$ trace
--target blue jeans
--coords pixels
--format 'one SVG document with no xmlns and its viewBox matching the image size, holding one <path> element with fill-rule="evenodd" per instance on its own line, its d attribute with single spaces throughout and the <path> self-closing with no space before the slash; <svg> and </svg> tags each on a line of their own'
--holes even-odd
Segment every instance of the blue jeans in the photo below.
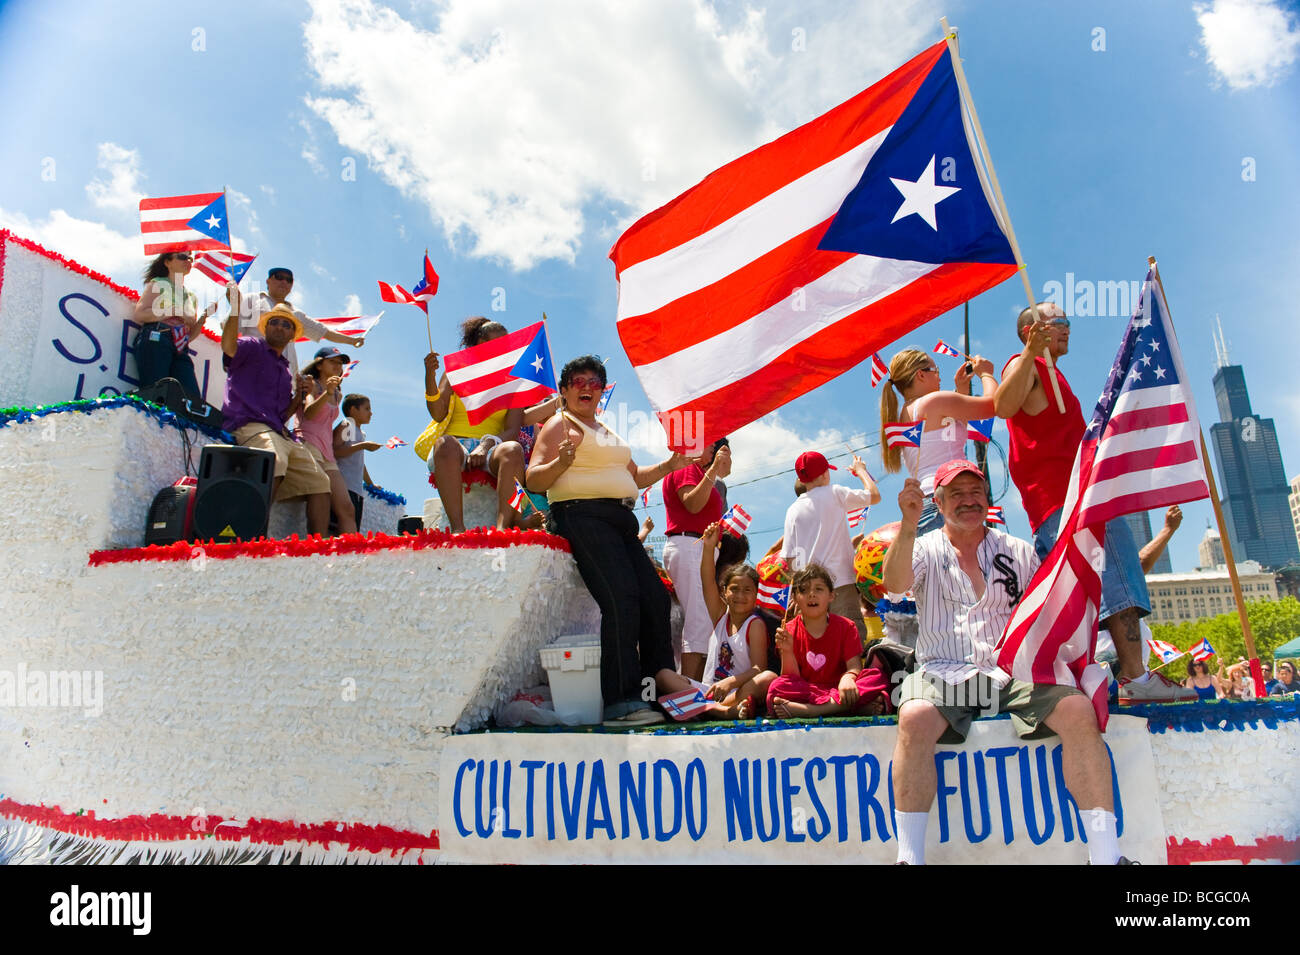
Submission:
<svg viewBox="0 0 1300 955">
<path fill-rule="evenodd" d="M 1101 594 L 1099 622 L 1104 623 L 1110 616 L 1135 606 L 1140 610 L 1139 617 L 1150 614 L 1150 600 L 1136 545 L 1129 526 L 1121 517 L 1110 521 L 1105 525 L 1104 564 L 1101 574 Z M 1034 546 L 1040 561 L 1045 561 L 1056 541 L 1061 513 L 1059 508 L 1046 518 L 1034 534 Z"/>
<path fill-rule="evenodd" d="M 188 343 L 184 351 L 178 351 L 174 345 L 171 327 L 156 323 L 151 323 L 142 327 L 137 334 L 133 344 L 139 379 L 139 387 L 143 389 L 169 377 L 177 380 L 188 397 L 201 401 L 203 397 L 198 384 L 192 360 L 188 352 Z"/>
<path fill-rule="evenodd" d="M 660 669 L 675 670 L 675 661 L 671 642 L 670 597 L 638 537 L 639 525 L 633 511 L 615 499 L 555 501 L 549 509 L 559 535 L 568 540 L 581 577 L 601 611 L 601 683 L 603 700 L 607 707 L 627 700 L 641 700 L 644 678 L 652 679 Z"/>
<path fill-rule="evenodd" d="M 934 503 L 932 496 L 927 496 L 919 519 L 916 533 L 918 537 L 933 530 L 941 529 L 945 522 L 942 514 Z"/>
</svg>

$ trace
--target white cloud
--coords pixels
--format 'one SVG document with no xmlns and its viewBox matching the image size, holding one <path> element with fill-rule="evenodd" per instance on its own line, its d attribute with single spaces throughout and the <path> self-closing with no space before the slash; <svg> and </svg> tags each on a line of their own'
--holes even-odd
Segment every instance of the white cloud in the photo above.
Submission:
<svg viewBox="0 0 1300 955">
<path fill-rule="evenodd" d="M 501 259 L 520 270 L 548 258 L 573 261 L 590 213 L 602 224 L 645 213 L 674 196 L 720 165 L 832 104 L 827 89 L 846 95 L 865 86 L 916 50 L 923 28 L 875 31 L 902 18 L 893 14 L 850 17 L 828 3 L 809 25 L 809 50 L 788 53 L 790 30 L 773 53 L 768 14 L 747 7 L 722 13 L 705 0 L 636 0 L 600 5 L 574 0 L 520 4 L 504 0 L 447 0 L 430 30 L 371 0 L 314 0 L 305 35 L 309 63 L 326 92 L 306 102 L 330 126 L 343 147 L 365 158 L 371 171 L 428 209 L 434 222 L 469 255 Z M 888 42 L 871 44 L 887 67 L 864 70 L 859 37 L 864 23 Z M 930 0 L 899 0 L 892 9 L 904 12 L 930 6 Z M 832 85 L 829 63 L 849 67 Z"/>
<path fill-rule="evenodd" d="M 1232 89 L 1245 89 L 1256 86 L 1270 86 L 1281 78 L 1300 56 L 1300 21 L 1271 0 L 1213 0 L 1213 2 L 1194 5 L 1194 11 L 1202 32 L 1201 39 L 1209 63 L 1218 78 Z"/>
<path fill-rule="evenodd" d="M 97 165 L 103 177 L 97 176 L 86 185 L 86 194 L 98 208 L 138 215 L 140 199 L 145 195 L 139 184 L 140 176 L 140 158 L 138 152 L 111 142 L 98 144 L 97 155 Z"/>
<path fill-rule="evenodd" d="M 323 266 L 316 262 L 312 261 L 309 266 L 313 273 L 319 277 L 333 280 L 332 274 Z"/>
<path fill-rule="evenodd" d="M 362 315 L 362 304 L 359 296 L 355 294 L 348 294 L 345 299 L 339 315 Z"/>
<path fill-rule="evenodd" d="M 229 217 L 232 210 L 236 213 L 229 225 L 231 231 L 233 248 L 240 251 L 246 251 L 243 239 L 243 233 L 263 242 L 265 238 L 260 227 L 258 215 L 249 196 L 237 190 L 226 187 L 228 205 L 227 212 Z"/>
<path fill-rule="evenodd" d="M 322 177 L 326 176 L 326 170 L 319 157 L 319 153 L 314 128 L 304 119 L 300 119 L 299 125 L 305 132 L 307 137 L 301 151 L 301 157 L 305 160 L 316 175 Z"/>
<path fill-rule="evenodd" d="M 32 219 L 21 213 L 0 209 L 0 226 L 8 229 L 91 269 L 106 274 L 122 285 L 137 288 L 142 284 L 141 274 L 145 263 L 141 238 L 138 234 L 123 235 L 103 223 L 76 218 L 61 209 L 52 210 L 44 220 Z"/>
</svg>

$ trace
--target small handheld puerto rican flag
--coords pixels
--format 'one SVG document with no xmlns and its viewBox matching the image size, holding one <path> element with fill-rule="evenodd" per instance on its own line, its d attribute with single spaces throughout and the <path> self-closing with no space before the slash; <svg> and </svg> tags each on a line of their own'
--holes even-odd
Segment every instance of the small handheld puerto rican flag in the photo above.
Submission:
<svg viewBox="0 0 1300 955">
<path fill-rule="evenodd" d="M 886 441 L 889 446 L 907 446 L 920 447 L 920 437 L 923 423 L 915 421 L 902 421 L 884 427 Z"/>
<path fill-rule="evenodd" d="M 1215 648 L 1204 638 L 1200 643 L 1194 646 L 1187 651 L 1191 656 L 1194 661 L 1199 662 L 1203 661 L 1216 654 Z"/>
<path fill-rule="evenodd" d="M 509 504 L 514 510 L 519 511 L 523 502 L 528 498 L 525 490 L 516 479 L 515 484 L 515 493 L 511 498 Z"/>
<path fill-rule="evenodd" d="M 642 492 L 641 497 L 642 505 L 649 508 L 649 493 L 651 489 L 647 488 Z"/>
<path fill-rule="evenodd" d="M 862 523 L 870 507 L 862 507 L 847 511 L 848 522 L 850 527 L 856 527 Z"/>
<path fill-rule="evenodd" d="M 684 721 L 692 719 L 702 714 L 709 705 L 709 701 L 701 690 L 693 688 L 659 697 L 658 702 L 668 715 L 678 721 Z"/>
<path fill-rule="evenodd" d="M 360 362 L 360 359 L 349 362 L 344 368 L 340 377 L 345 379 L 351 373 Z"/>
<path fill-rule="evenodd" d="M 406 446 L 408 443 L 396 436 L 392 436 L 385 442 L 384 447 L 388 449 L 394 449 L 401 446 Z"/>
<path fill-rule="evenodd" d="M 943 340 L 939 340 L 932 351 L 937 354 L 942 354 L 958 358 L 963 357 L 963 353 L 946 344 Z"/>
<path fill-rule="evenodd" d="M 597 414 L 604 414 L 606 410 L 617 382 L 612 382 L 605 387 L 598 404 Z"/>
<path fill-rule="evenodd" d="M 979 419 L 968 421 L 967 439 L 982 442 L 987 442 L 991 441 L 995 417 L 991 417 L 984 419 Z"/>
<path fill-rule="evenodd" d="M 1165 663 L 1175 660 L 1183 655 L 1183 651 L 1181 651 L 1175 646 L 1167 642 L 1156 639 L 1151 639 L 1150 644 L 1153 652 Z"/>
<path fill-rule="evenodd" d="M 739 505 L 733 505 L 722 517 L 720 521 L 723 531 L 737 538 L 743 536 L 751 521 L 750 515 Z"/>
<path fill-rule="evenodd" d="M 889 373 L 888 367 L 881 358 L 879 353 L 873 353 L 871 360 L 871 383 L 873 388 L 879 385 L 881 381 L 888 377 Z"/>
<path fill-rule="evenodd" d="M 989 506 L 985 521 L 988 523 L 1006 525 L 1002 506 Z"/>
<path fill-rule="evenodd" d="M 773 583 L 760 583 L 756 603 L 758 607 L 783 616 L 787 610 L 790 593 L 789 585 L 783 586 Z"/>
</svg>

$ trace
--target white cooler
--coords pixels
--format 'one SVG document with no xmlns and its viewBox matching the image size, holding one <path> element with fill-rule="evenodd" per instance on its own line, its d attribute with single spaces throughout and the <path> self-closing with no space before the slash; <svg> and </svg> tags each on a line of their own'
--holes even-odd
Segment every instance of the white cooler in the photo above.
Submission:
<svg viewBox="0 0 1300 955">
<path fill-rule="evenodd" d="M 539 651 L 542 666 L 546 669 L 555 712 L 564 725 L 588 725 L 602 723 L 603 709 L 600 675 L 600 637 L 595 634 L 577 634 L 558 637 L 555 643 Z"/>
</svg>

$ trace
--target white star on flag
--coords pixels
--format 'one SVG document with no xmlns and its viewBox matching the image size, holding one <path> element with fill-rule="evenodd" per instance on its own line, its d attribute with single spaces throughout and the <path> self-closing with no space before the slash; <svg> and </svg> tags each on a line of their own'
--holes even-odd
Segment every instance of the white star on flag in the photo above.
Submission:
<svg viewBox="0 0 1300 955">
<path fill-rule="evenodd" d="M 220 219 L 214 215 L 210 215 L 208 219 L 204 220 L 210 229 L 215 229 L 219 227 L 220 223 Z"/>
<path fill-rule="evenodd" d="M 910 214 L 917 214 L 937 233 L 935 209 L 937 203 L 959 191 L 961 187 L 939 186 L 935 181 L 934 174 L 935 156 L 932 156 L 924 171 L 915 182 L 904 179 L 890 177 L 891 181 L 903 196 L 904 201 L 890 222 L 896 222 Z"/>
</svg>

